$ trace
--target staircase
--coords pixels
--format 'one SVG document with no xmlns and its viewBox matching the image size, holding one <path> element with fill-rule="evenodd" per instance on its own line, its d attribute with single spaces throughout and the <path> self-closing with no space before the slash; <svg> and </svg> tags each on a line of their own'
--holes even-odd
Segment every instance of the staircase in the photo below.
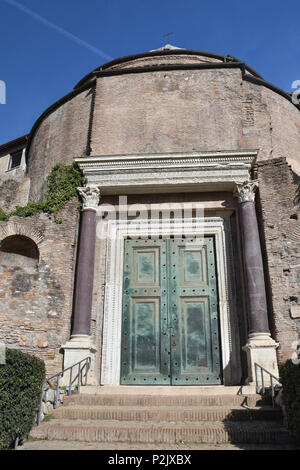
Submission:
<svg viewBox="0 0 300 470">
<path fill-rule="evenodd" d="M 282 423 L 282 413 L 280 408 L 273 408 L 268 404 L 262 403 L 262 397 L 254 393 L 238 394 L 239 387 L 151 387 L 82 387 L 83 393 L 66 397 L 64 405 L 53 411 L 54 418 L 33 429 L 30 435 L 31 439 L 43 440 L 52 441 L 64 441 L 98 443 L 116 446 L 113 448 L 131 449 L 146 445 L 154 450 L 156 445 L 165 445 L 167 449 L 176 444 L 179 448 L 197 449 L 201 445 L 206 444 L 225 449 L 229 443 L 241 448 L 251 445 L 257 448 L 262 445 L 284 449 L 292 445 L 289 433 Z"/>
</svg>

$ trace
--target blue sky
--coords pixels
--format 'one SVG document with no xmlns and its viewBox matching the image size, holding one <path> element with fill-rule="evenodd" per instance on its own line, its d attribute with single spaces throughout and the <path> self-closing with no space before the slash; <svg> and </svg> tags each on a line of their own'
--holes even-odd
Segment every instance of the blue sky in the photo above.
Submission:
<svg viewBox="0 0 300 470">
<path fill-rule="evenodd" d="M 47 107 L 70 91 L 81 78 L 95 68 L 108 61 L 108 57 L 115 58 L 156 49 L 168 42 L 180 47 L 224 54 L 230 54 L 242 60 L 255 69 L 268 81 L 287 91 L 291 91 L 292 82 L 300 79 L 300 3 L 295 1 L 244 0 L 147 0 L 0 0 L 0 58 L 0 80 L 6 83 L 6 104 L 0 104 L 0 144 L 28 133 L 38 117 Z M 170 41 L 163 36 L 172 31 Z"/>
</svg>

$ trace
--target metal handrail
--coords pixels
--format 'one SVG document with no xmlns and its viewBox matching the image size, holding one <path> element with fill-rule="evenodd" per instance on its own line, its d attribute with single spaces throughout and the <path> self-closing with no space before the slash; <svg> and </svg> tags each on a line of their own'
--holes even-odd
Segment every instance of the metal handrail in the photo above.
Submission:
<svg viewBox="0 0 300 470">
<path fill-rule="evenodd" d="M 85 373 L 84 377 L 85 381 L 85 385 L 87 385 L 88 372 L 90 368 L 91 362 L 91 357 L 87 357 L 78 362 L 56 374 L 46 379 L 43 384 L 41 393 L 39 406 L 37 418 L 37 426 L 40 426 L 42 411 L 42 407 L 44 395 L 47 389 L 47 385 L 52 386 L 51 380 L 56 379 L 56 388 L 55 393 L 54 410 L 58 407 L 60 391 L 60 380 L 68 370 L 70 370 L 69 383 L 67 393 L 69 397 L 72 393 L 72 388 L 73 384 L 77 381 L 77 391 L 80 392 L 80 387 L 82 383 L 83 371 L 85 368 Z M 78 366 L 78 370 L 77 375 L 73 376 L 73 368 Z M 80 365 L 84 362 L 83 366 Z"/>
<path fill-rule="evenodd" d="M 266 395 L 266 388 L 264 381 L 264 373 L 266 373 L 270 378 L 271 395 L 272 399 L 272 407 L 276 406 L 275 405 L 275 387 L 276 385 L 280 388 L 282 388 L 282 384 L 281 384 L 279 379 L 267 370 L 258 364 L 256 363 L 254 364 L 255 368 L 256 392 L 262 395 Z M 259 389 L 258 376 L 258 369 L 260 369 L 261 383 L 261 389 Z M 275 386 L 274 381 L 278 382 L 277 383 Z"/>
</svg>

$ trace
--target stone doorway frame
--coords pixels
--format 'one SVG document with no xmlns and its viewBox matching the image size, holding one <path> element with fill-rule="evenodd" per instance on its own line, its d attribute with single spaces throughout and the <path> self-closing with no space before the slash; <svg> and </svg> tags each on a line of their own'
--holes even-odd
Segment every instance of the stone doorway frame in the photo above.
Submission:
<svg viewBox="0 0 300 470">
<path fill-rule="evenodd" d="M 163 230 L 163 236 L 182 235 L 182 219 L 179 223 L 176 219 L 156 220 L 139 220 L 135 222 L 131 220 L 109 220 L 106 224 L 107 250 L 106 257 L 106 281 L 104 307 L 101 367 L 101 385 L 120 386 L 121 337 L 122 315 L 123 275 L 124 241 L 128 236 L 136 236 L 137 230 L 141 236 L 149 233 L 149 225 L 153 236 L 161 235 Z M 242 374 L 241 357 L 241 342 L 240 344 L 238 314 L 233 297 L 233 283 L 234 269 L 232 255 L 230 217 L 233 211 L 218 211 L 218 216 L 184 220 L 184 230 L 186 235 L 195 236 L 211 235 L 215 237 L 217 275 L 218 281 L 218 292 L 223 378 L 223 385 L 239 385 Z"/>
</svg>

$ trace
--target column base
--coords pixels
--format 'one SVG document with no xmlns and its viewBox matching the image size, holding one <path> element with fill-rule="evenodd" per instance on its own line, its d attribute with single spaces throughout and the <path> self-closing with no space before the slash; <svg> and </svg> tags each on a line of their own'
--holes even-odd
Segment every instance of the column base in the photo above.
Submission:
<svg viewBox="0 0 300 470">
<path fill-rule="evenodd" d="M 247 344 L 242 349 L 247 352 L 248 370 L 249 375 L 245 383 L 255 383 L 255 363 L 259 365 L 278 378 L 279 374 L 276 354 L 276 350 L 279 344 L 272 339 L 269 333 L 253 333 L 249 335 Z M 270 379 L 268 374 L 264 373 L 263 378 L 265 387 L 270 385 Z M 258 387 L 262 385 L 260 370 L 258 370 Z"/>
<path fill-rule="evenodd" d="M 64 370 L 89 356 L 91 359 L 91 363 L 88 375 L 87 385 L 97 385 L 97 381 L 95 379 L 95 354 L 97 350 L 95 346 L 92 341 L 91 337 L 87 335 L 72 335 L 70 340 L 66 344 L 62 345 L 62 349 L 64 349 Z M 63 377 L 61 381 L 62 385 L 68 385 L 70 374 L 68 370 Z M 77 367 L 73 369 L 73 378 L 77 373 Z"/>
</svg>

